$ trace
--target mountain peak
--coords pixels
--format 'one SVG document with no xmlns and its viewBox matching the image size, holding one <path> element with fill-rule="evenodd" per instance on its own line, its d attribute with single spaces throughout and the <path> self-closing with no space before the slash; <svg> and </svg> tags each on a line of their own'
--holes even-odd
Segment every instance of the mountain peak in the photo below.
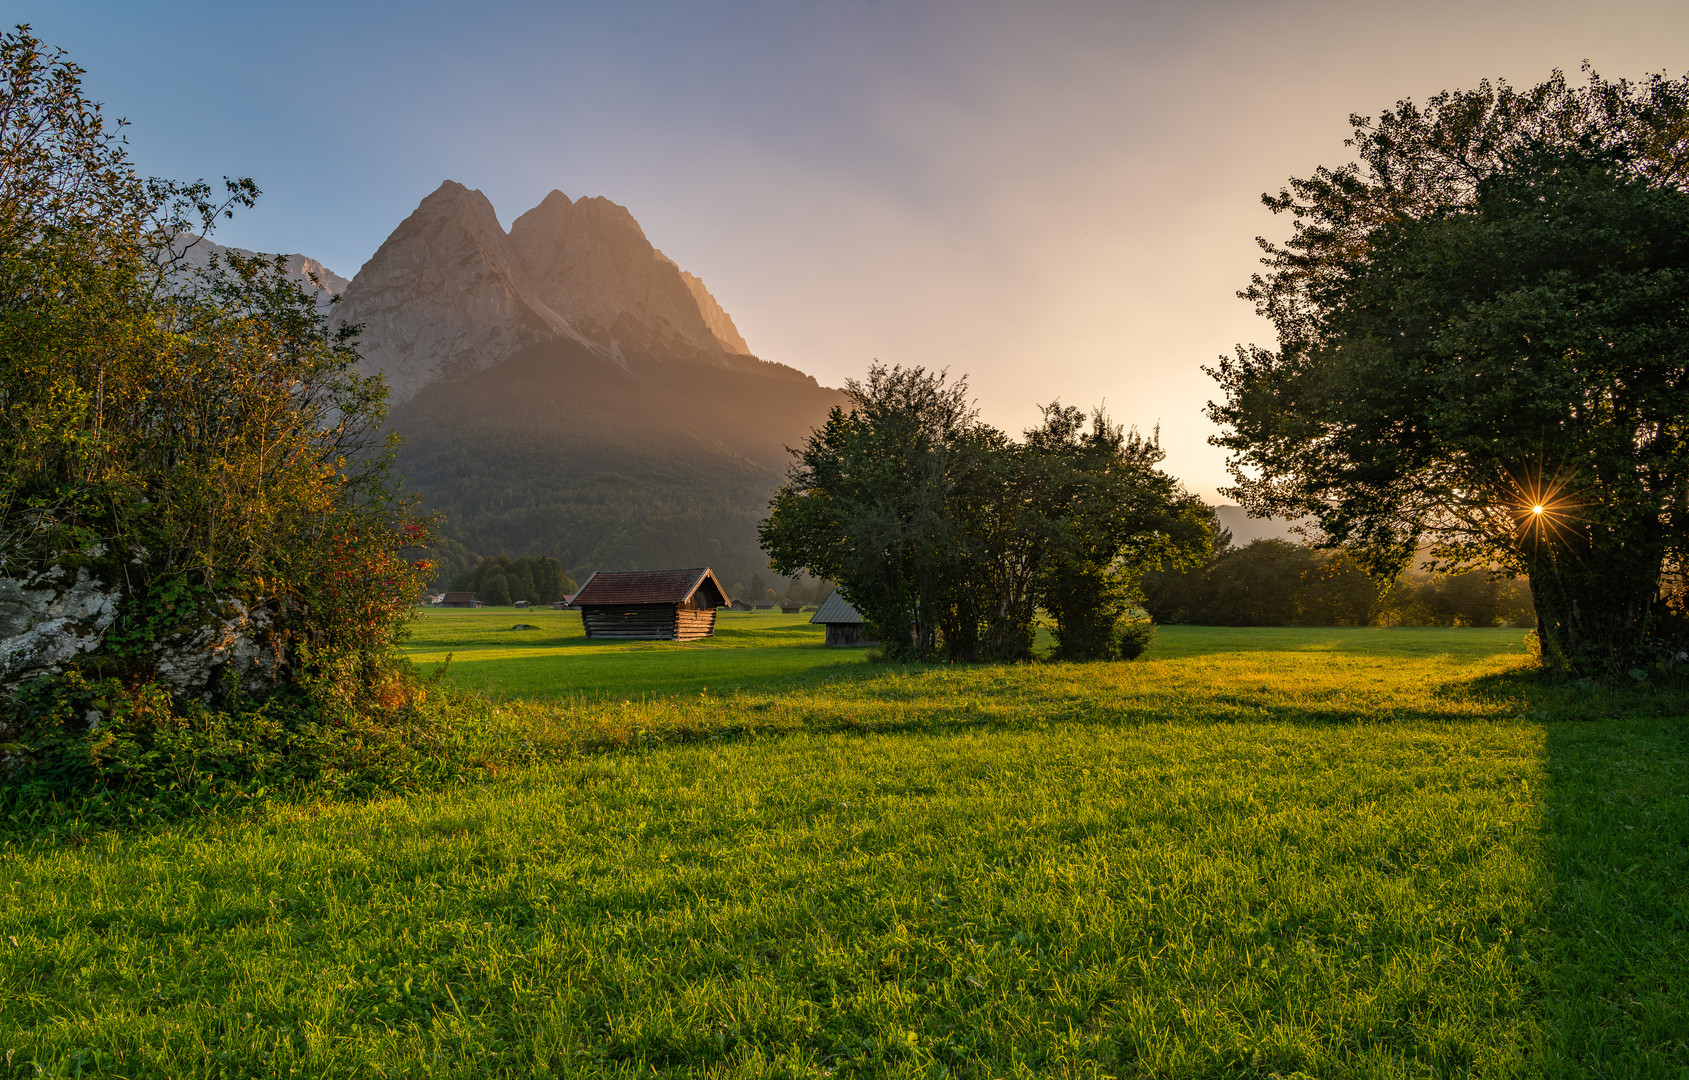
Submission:
<svg viewBox="0 0 1689 1080">
<path fill-rule="evenodd" d="M 420 203 L 353 279 L 336 318 L 343 323 L 365 323 L 365 367 L 386 372 L 394 401 L 404 401 L 430 382 L 500 362 L 527 345 L 564 336 L 579 341 L 619 365 L 626 352 L 731 366 L 750 352 L 744 340 L 704 285 L 654 248 L 628 209 L 600 195 L 573 200 L 556 189 L 504 230 L 484 193 L 448 179 Z"/>
</svg>

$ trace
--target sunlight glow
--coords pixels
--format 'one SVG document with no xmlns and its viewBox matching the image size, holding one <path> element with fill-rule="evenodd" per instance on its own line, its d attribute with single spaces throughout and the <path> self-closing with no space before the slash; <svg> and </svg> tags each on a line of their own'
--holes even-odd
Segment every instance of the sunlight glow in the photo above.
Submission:
<svg viewBox="0 0 1689 1080">
<path fill-rule="evenodd" d="M 1512 517 L 1515 544 L 1533 548 L 1545 545 L 1558 548 L 1572 541 L 1584 519 L 1579 511 L 1583 508 L 1573 492 L 1572 474 L 1564 468 L 1549 470 L 1541 459 L 1501 470 L 1499 496 L 1502 510 Z"/>
</svg>

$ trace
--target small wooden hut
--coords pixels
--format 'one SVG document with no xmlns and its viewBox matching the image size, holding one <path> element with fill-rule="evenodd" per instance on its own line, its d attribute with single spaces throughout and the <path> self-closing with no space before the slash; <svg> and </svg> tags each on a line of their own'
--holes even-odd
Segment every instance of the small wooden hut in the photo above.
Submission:
<svg viewBox="0 0 1689 1080">
<path fill-rule="evenodd" d="M 474 608 L 484 606 L 477 598 L 477 594 L 472 591 L 449 591 L 444 594 L 439 606 L 459 608 Z"/>
<path fill-rule="evenodd" d="M 779 607 L 782 613 L 789 614 L 797 613 L 801 610 L 803 606 L 802 602 L 792 599 L 790 597 L 779 602 Z"/>
<path fill-rule="evenodd" d="M 725 592 L 710 568 L 697 568 L 681 570 L 616 572 L 595 572 L 572 598 L 571 607 L 580 609 L 587 638 L 694 641 L 713 634 L 716 607 L 727 602 Z"/>
<path fill-rule="evenodd" d="M 872 646 L 878 643 L 872 637 L 860 613 L 835 591 L 824 601 L 811 619 L 811 624 L 824 624 L 826 631 L 825 645 L 832 647 Z"/>
</svg>

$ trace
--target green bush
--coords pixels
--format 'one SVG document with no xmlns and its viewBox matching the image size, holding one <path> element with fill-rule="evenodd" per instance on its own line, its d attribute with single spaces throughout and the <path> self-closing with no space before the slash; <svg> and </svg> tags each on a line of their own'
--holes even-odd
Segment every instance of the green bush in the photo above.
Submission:
<svg viewBox="0 0 1689 1080">
<path fill-rule="evenodd" d="M 402 553 L 428 544 L 428 529 L 394 475 L 382 380 L 358 375 L 355 330 L 331 330 L 315 294 L 287 275 L 283 260 L 216 255 L 196 270 L 185 256 L 214 223 L 258 197 L 251 180 L 228 181 L 224 196 L 204 184 L 144 180 L 135 173 L 121 135 L 81 93 L 81 70 L 20 27 L 0 38 L 0 572 L 13 598 L 76 594 L 99 613 L 82 618 L 68 662 L 63 636 L 37 651 L 13 650 L 0 674 L 0 801 L 19 813 L 59 799 L 215 804 L 275 785 L 389 787 L 429 768 L 421 692 L 395 648 L 429 568 Z M 39 609 L 24 610 L 24 632 L 49 636 L 52 624 Z M 210 672 L 234 668 L 255 685 L 248 689 Z"/>
<path fill-rule="evenodd" d="M 15 827 L 53 820 L 76 820 L 83 828 L 158 822 L 200 811 L 255 805 L 271 797 L 355 797 L 436 786 L 480 766 L 487 754 L 474 737 L 485 704 L 448 692 L 408 670 L 394 670 L 381 687 L 386 707 L 325 708 L 323 697 L 293 686 L 262 697 L 237 696 L 222 706 L 177 698 L 155 683 L 126 688 L 116 679 L 89 680 L 77 671 L 27 684 L 8 698 L 0 715 L 6 773 L 0 787 L 0 818 Z"/>
<path fill-rule="evenodd" d="M 1128 661 L 1137 659 L 1145 653 L 1153 642 L 1157 629 L 1156 624 L 1148 620 L 1125 621 L 1119 632 L 1118 653 L 1120 659 Z"/>
</svg>

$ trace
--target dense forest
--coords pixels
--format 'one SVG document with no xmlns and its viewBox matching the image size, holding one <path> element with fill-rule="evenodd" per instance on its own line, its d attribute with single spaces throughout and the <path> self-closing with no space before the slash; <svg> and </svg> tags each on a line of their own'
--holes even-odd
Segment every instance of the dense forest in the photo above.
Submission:
<svg viewBox="0 0 1689 1080">
<path fill-rule="evenodd" d="M 495 607 L 521 602 L 533 604 L 551 604 L 573 593 L 577 587 L 575 580 L 565 572 L 558 560 L 545 556 L 510 559 L 496 556 L 481 560 L 473 568 L 457 574 L 449 583 L 450 589 L 474 591 L 481 602 Z"/>
</svg>

